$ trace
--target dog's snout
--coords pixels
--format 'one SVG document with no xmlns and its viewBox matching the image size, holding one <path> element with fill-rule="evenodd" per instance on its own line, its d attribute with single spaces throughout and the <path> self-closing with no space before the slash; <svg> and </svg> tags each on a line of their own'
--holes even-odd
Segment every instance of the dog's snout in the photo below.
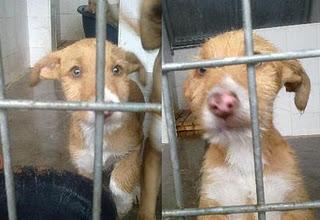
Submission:
<svg viewBox="0 0 320 220">
<path fill-rule="evenodd" d="M 233 93 L 229 91 L 224 91 L 220 92 L 216 92 L 212 94 L 208 97 L 208 105 L 213 114 L 220 118 L 226 119 L 227 118 L 233 114 L 239 103 L 239 101 L 236 95 L 236 94 Z"/>
</svg>

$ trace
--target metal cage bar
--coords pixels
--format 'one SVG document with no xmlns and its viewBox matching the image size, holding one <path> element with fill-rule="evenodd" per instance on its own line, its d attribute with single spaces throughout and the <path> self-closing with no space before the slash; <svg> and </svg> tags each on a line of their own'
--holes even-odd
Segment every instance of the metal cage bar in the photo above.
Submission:
<svg viewBox="0 0 320 220">
<path fill-rule="evenodd" d="M 205 208 L 192 208 L 182 209 L 162 210 L 162 216 L 163 218 L 207 215 L 258 212 L 258 220 L 264 220 L 266 217 L 265 213 L 272 211 L 281 211 L 301 209 L 309 209 L 320 208 L 320 200 L 297 203 L 273 203 L 265 204 L 264 197 L 263 177 L 262 160 L 259 131 L 259 127 L 256 90 L 255 74 L 254 63 L 261 62 L 268 62 L 282 60 L 286 60 L 303 58 L 320 57 L 320 49 L 268 54 L 262 55 L 253 55 L 253 33 L 252 28 L 250 0 L 242 0 L 242 12 L 246 55 L 242 57 L 230 57 L 222 59 L 199 61 L 195 62 L 175 63 L 164 63 L 162 66 L 163 73 L 169 73 L 175 71 L 179 71 L 204 67 L 206 68 L 230 65 L 247 64 L 247 68 L 249 91 L 252 133 L 253 138 L 254 160 L 256 183 L 257 205 L 228 206 Z"/>
<path fill-rule="evenodd" d="M 262 212 L 281 211 L 285 211 L 303 209 L 314 209 L 320 207 L 320 200 L 312 201 L 300 203 L 273 203 L 261 205 L 250 205 L 230 206 L 226 206 L 207 208 L 191 208 L 185 209 L 167 210 L 162 212 L 163 218 L 175 217 L 179 216 L 190 216 L 188 217 L 194 216 L 205 215 L 228 214 L 245 213 Z"/>
<path fill-rule="evenodd" d="M 96 102 L 100 103 L 104 102 L 105 73 L 105 57 L 106 33 L 105 29 L 106 21 L 106 12 L 105 14 L 106 6 L 106 2 L 103 0 L 98 0 L 97 3 L 96 29 L 97 36 L 96 41 Z M 93 220 L 100 220 L 101 210 L 101 203 L 102 183 L 103 149 L 104 115 L 104 111 L 95 111 L 95 138 L 94 161 L 94 178 L 93 201 Z"/>
<path fill-rule="evenodd" d="M 173 106 L 171 101 L 171 97 L 169 85 L 168 72 L 162 71 L 162 91 L 164 110 L 164 114 L 167 126 L 167 131 L 169 142 L 170 154 L 170 158 L 172 166 L 173 172 L 174 184 L 176 204 L 179 209 L 183 208 L 183 194 L 181 180 L 179 160 L 177 146 L 177 138 L 175 120 Z M 169 46 L 166 42 L 166 31 L 163 25 L 162 31 L 163 29 L 162 46 L 163 46 L 162 53 L 162 64 L 166 62 L 167 57 L 165 53 L 171 52 Z M 172 57 L 169 54 L 168 57 Z"/>
<path fill-rule="evenodd" d="M 0 46 L 0 123 L 1 139 L 4 162 L 5 186 L 6 191 L 9 220 L 16 220 L 17 216 L 13 173 L 11 163 L 9 136 L 7 113 L 7 109 L 18 109 L 25 110 L 29 109 L 33 110 L 35 109 L 42 110 L 87 111 L 91 110 L 96 112 L 95 143 L 94 178 L 93 201 L 93 211 L 92 215 L 93 219 L 100 220 L 101 210 L 102 173 L 102 157 L 104 117 L 103 115 L 105 110 L 116 111 L 136 112 L 145 111 L 152 111 L 161 112 L 162 108 L 161 103 L 104 103 L 104 88 L 105 82 L 104 78 L 105 60 L 105 42 L 106 34 L 105 29 L 106 19 L 105 14 L 106 2 L 102 0 L 97 1 L 97 21 L 96 25 L 97 29 L 97 47 L 96 68 L 97 72 L 96 85 L 96 102 L 65 102 L 67 101 L 48 102 L 28 100 L 23 100 L 5 99 L 4 92 L 5 85 L 4 78 L 4 73 L 1 52 L 1 43 Z"/>
<path fill-rule="evenodd" d="M 251 123 L 252 137 L 253 148 L 254 160 L 254 168 L 255 174 L 256 192 L 257 204 L 262 206 L 265 202 L 264 189 L 263 174 L 262 153 L 260 139 L 260 131 L 258 109 L 258 104 L 256 86 L 255 68 L 254 64 L 249 63 L 251 64 L 247 64 L 247 75 L 248 87 L 250 110 Z M 245 48 L 245 52 L 247 56 L 252 56 L 254 53 L 252 24 L 251 15 L 251 9 L 250 0 L 242 0 L 242 11 L 244 35 Z M 262 211 L 258 211 L 258 220 L 266 220 L 266 213 Z"/>
<path fill-rule="evenodd" d="M 90 110 L 95 111 L 104 111 L 108 110 L 109 111 L 138 112 L 142 111 L 149 112 L 161 112 L 161 104 L 151 103 L 108 103 L 86 102 L 48 102 L 28 100 L 0 99 L 0 109 L 21 109 L 28 110 L 26 109 L 49 110 L 59 110 L 66 111 L 64 110 L 73 111 L 86 111 Z"/>
<path fill-rule="evenodd" d="M 198 68 L 202 67 L 204 68 L 217 67 L 229 65 L 247 64 L 250 63 L 266 62 L 295 59 L 307 58 L 318 57 L 320 56 L 320 48 L 315 50 L 306 50 L 290 52 L 278 53 L 267 54 L 259 55 L 248 56 L 238 57 L 229 57 L 221 59 L 209 60 L 200 61 L 192 62 L 171 63 L 163 64 L 162 69 L 164 71 L 170 72 L 173 71 L 180 71 Z"/>
<path fill-rule="evenodd" d="M 17 218 L 16 206 L 15 191 L 15 187 L 13 174 L 11 162 L 10 147 L 9 135 L 8 124 L 7 112 L 5 109 L 1 109 L 0 112 L 0 129 L 1 135 L 2 151 L 4 159 L 4 169 L 5 181 L 5 185 L 7 200 L 8 214 L 9 220 L 16 220 Z M 4 72 L 2 60 L 1 45 L 1 41 L 0 44 L 0 100 L 1 100 L 5 99 L 4 90 L 5 86 L 4 77 Z"/>
</svg>

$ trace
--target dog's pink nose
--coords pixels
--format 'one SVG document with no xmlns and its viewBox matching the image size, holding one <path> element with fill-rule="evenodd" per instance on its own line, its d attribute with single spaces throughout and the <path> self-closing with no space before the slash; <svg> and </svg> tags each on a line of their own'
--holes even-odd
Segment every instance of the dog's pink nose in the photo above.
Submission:
<svg viewBox="0 0 320 220">
<path fill-rule="evenodd" d="M 237 97 L 234 93 L 228 91 L 224 91 L 222 92 L 216 92 L 209 96 L 208 101 L 208 105 L 210 109 L 213 113 L 215 115 L 218 117 L 225 119 L 233 114 L 235 110 L 238 105 L 239 101 Z"/>
</svg>

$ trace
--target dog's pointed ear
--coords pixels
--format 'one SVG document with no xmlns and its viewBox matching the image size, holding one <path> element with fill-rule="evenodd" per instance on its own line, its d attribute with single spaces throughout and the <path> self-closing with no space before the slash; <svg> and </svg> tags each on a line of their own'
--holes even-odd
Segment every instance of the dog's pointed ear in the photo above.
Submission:
<svg viewBox="0 0 320 220">
<path fill-rule="evenodd" d="M 125 60 L 127 63 L 127 73 L 129 74 L 138 71 L 139 73 L 139 81 L 140 81 L 142 85 L 146 85 L 147 76 L 146 71 L 144 66 L 139 59 L 134 53 L 130 52 L 126 52 L 125 55 Z"/>
<path fill-rule="evenodd" d="M 40 80 L 41 79 L 56 79 L 59 77 L 60 63 L 60 57 L 57 52 L 55 52 L 50 54 L 43 58 L 35 64 L 30 75 L 30 86 L 35 86 Z"/>
<path fill-rule="evenodd" d="M 291 60 L 287 61 L 282 61 L 282 68 L 281 72 L 282 76 L 282 82 L 285 87 L 287 92 L 295 92 L 295 104 L 298 110 L 303 111 L 305 110 L 309 98 L 310 92 L 310 82 L 309 78 L 303 68 L 301 64 L 296 60 Z"/>
</svg>

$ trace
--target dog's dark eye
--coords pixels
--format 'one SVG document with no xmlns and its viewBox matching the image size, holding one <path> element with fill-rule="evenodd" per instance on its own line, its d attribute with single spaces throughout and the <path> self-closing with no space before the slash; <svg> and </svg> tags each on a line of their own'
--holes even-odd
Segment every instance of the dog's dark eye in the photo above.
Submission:
<svg viewBox="0 0 320 220">
<path fill-rule="evenodd" d="M 113 75 L 119 75 L 120 73 L 121 67 L 118 65 L 117 65 L 113 67 L 112 70 Z"/>
<path fill-rule="evenodd" d="M 80 67 L 76 66 L 72 68 L 72 75 L 75 77 L 79 77 L 81 75 L 81 71 Z"/>
<path fill-rule="evenodd" d="M 260 62 L 256 62 L 258 63 L 255 63 L 255 67 L 259 67 L 264 63 Z M 254 51 L 254 55 L 261 55 L 261 53 L 256 51 Z"/>
<path fill-rule="evenodd" d="M 199 75 L 202 76 L 206 73 L 207 69 L 205 68 L 199 68 L 198 71 Z"/>
</svg>

